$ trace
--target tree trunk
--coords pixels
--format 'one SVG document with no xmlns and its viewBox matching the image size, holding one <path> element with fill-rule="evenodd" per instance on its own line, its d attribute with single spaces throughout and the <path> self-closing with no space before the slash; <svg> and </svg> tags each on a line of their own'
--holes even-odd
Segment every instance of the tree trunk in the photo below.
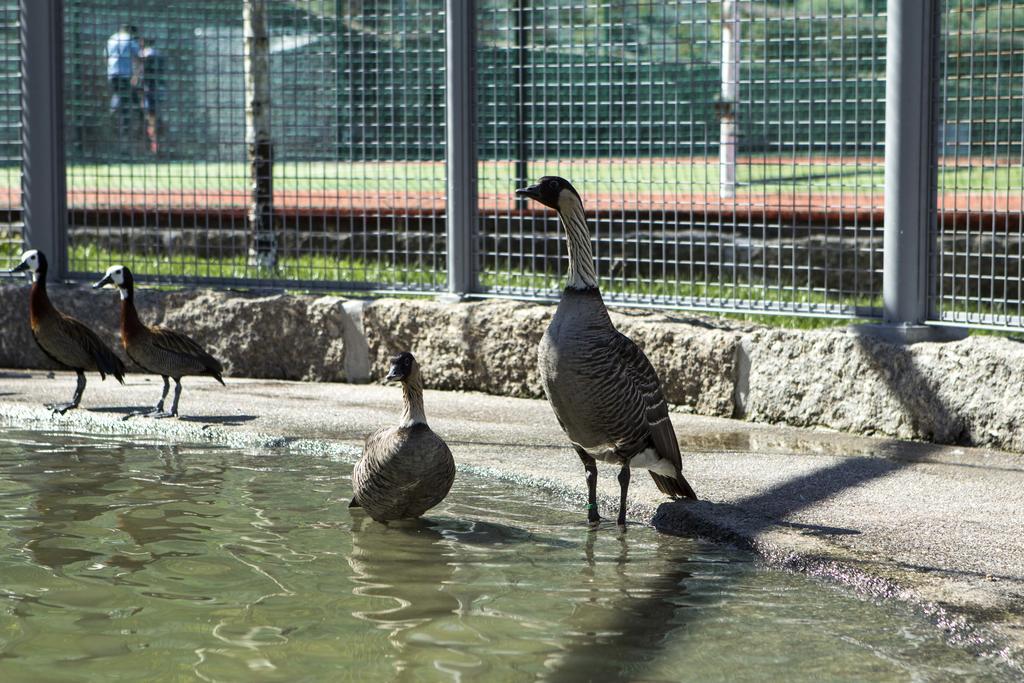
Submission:
<svg viewBox="0 0 1024 683">
<path fill-rule="evenodd" d="M 723 0 L 721 10 L 722 14 L 721 45 L 721 97 L 719 105 L 720 123 L 720 197 L 725 198 L 734 198 L 736 193 L 736 156 L 738 141 L 736 117 L 739 99 L 740 24 L 739 19 L 738 0 Z"/>
<path fill-rule="evenodd" d="M 272 269 L 277 267 L 277 239 L 273 223 L 273 145 L 271 137 L 271 117 L 269 40 L 267 27 L 266 0 L 244 0 L 243 11 L 245 104 L 246 110 L 246 141 L 250 175 L 250 193 L 247 219 L 250 238 L 249 265 Z"/>
</svg>

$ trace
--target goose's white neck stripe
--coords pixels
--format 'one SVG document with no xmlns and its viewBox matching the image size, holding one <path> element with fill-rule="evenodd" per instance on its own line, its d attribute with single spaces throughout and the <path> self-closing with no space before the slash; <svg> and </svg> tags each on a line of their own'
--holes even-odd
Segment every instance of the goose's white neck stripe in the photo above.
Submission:
<svg viewBox="0 0 1024 683">
<path fill-rule="evenodd" d="M 576 195 L 570 191 L 564 189 L 560 195 L 558 213 L 566 234 L 569 260 L 569 270 L 567 286 L 574 289 L 598 288 L 598 283 L 589 231 L 582 204 Z"/>
</svg>

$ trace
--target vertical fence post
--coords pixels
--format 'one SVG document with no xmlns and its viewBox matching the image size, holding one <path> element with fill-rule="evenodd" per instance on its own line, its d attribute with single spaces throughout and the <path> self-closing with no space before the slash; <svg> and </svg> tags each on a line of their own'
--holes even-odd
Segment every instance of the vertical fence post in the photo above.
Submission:
<svg viewBox="0 0 1024 683">
<path fill-rule="evenodd" d="M 459 300 L 475 290 L 475 244 L 477 209 L 477 159 L 475 117 L 475 0 L 446 0 L 446 88 L 445 95 L 447 180 L 446 184 L 447 246 L 447 299 Z"/>
<path fill-rule="evenodd" d="M 67 219 L 64 144 L 63 69 L 63 0 L 20 0 L 20 9 L 22 174 L 23 240 L 26 246 L 43 251 L 47 257 L 50 277 L 56 282 L 65 277 L 68 269 L 65 241 Z"/>
<path fill-rule="evenodd" d="M 928 289 L 929 285 L 928 261 L 937 186 L 936 113 L 938 98 L 936 68 L 939 51 L 939 0 L 890 0 L 887 7 L 884 209 L 883 325 L 853 326 L 853 331 L 897 343 L 908 343 L 962 338 L 967 331 L 926 325 L 929 315 Z"/>
<path fill-rule="evenodd" d="M 722 0 L 721 12 L 721 98 L 719 104 L 720 128 L 720 198 L 734 198 L 736 191 L 736 157 L 738 145 L 736 111 L 739 99 L 739 85 L 740 29 L 738 0 Z"/>
</svg>

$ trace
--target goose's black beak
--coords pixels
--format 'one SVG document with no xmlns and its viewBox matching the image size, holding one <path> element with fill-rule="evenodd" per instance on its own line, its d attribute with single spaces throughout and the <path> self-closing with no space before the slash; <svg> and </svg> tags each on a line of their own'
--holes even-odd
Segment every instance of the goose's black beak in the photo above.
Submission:
<svg viewBox="0 0 1024 683">
<path fill-rule="evenodd" d="M 92 285 L 92 288 L 97 289 L 109 284 L 113 283 L 112 279 L 109 275 L 105 275 L 101 280 Z"/>
<path fill-rule="evenodd" d="M 539 185 L 534 185 L 524 188 L 520 188 L 515 191 L 515 194 L 520 197 L 527 197 L 539 201 L 541 195 Z"/>
<path fill-rule="evenodd" d="M 9 269 L 7 272 L 12 274 L 22 272 L 28 270 L 29 266 L 27 262 L 23 262 L 13 268 Z"/>
<path fill-rule="evenodd" d="M 390 382 L 390 381 L 401 380 L 405 378 L 404 374 L 399 369 L 394 366 L 392 366 L 389 371 L 384 380 Z"/>
</svg>

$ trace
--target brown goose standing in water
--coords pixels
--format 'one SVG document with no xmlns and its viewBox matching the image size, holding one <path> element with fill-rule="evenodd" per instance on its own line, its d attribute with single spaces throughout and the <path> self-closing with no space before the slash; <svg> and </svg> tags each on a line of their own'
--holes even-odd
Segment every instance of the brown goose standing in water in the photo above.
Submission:
<svg viewBox="0 0 1024 683">
<path fill-rule="evenodd" d="M 224 385 L 221 364 L 188 336 L 159 326 L 147 326 L 140 322 L 134 302 L 134 278 L 128 267 L 115 265 L 108 268 L 104 277 L 92 286 L 96 289 L 112 283 L 119 289 L 121 301 L 121 338 L 125 351 L 134 362 L 148 372 L 161 375 L 163 379 L 163 391 L 160 399 L 153 409 L 130 414 L 158 418 L 177 417 L 181 389 L 181 377 L 192 375 L 209 375 Z M 175 391 L 170 411 L 164 411 L 164 403 L 169 390 L 169 377 L 175 380 Z"/>
<path fill-rule="evenodd" d="M 85 371 L 98 371 L 102 380 L 110 373 L 122 384 L 126 368 L 120 358 L 90 329 L 83 323 L 58 311 L 49 300 L 46 287 L 47 262 L 44 254 L 37 250 L 30 250 L 23 253 L 20 264 L 7 272 L 31 271 L 33 283 L 30 294 L 30 325 L 36 343 L 47 356 L 64 367 L 75 370 L 77 377 L 76 390 L 70 403 L 48 404 L 47 408 L 61 414 L 79 406 L 86 384 Z"/>
<path fill-rule="evenodd" d="M 362 507 L 374 519 L 380 522 L 418 517 L 441 502 L 450 490 L 455 477 L 455 464 L 447 444 L 428 427 L 423 407 L 423 390 L 419 367 L 411 353 L 403 352 L 392 358 L 386 381 L 400 380 L 403 386 L 404 410 L 399 426 L 381 428 L 367 438 L 362 456 L 355 466 L 352 477 L 354 495 L 349 507 Z"/>
<path fill-rule="evenodd" d="M 581 200 L 575 188 L 563 178 L 548 175 L 532 186 L 516 190 L 517 195 L 529 197 L 555 210 L 566 233 L 569 262 L 568 282 L 556 311 L 539 347 L 539 367 L 544 390 L 559 422 L 585 466 L 588 489 L 588 521 L 595 526 L 600 520 L 596 499 L 597 459 L 618 465 L 620 489 L 619 526 L 625 526 L 626 501 L 631 468 L 647 468 L 660 491 L 674 498 L 697 498 L 681 471 L 681 456 L 658 375 L 640 348 L 614 328 L 599 290 L 590 237 Z"/>
</svg>

